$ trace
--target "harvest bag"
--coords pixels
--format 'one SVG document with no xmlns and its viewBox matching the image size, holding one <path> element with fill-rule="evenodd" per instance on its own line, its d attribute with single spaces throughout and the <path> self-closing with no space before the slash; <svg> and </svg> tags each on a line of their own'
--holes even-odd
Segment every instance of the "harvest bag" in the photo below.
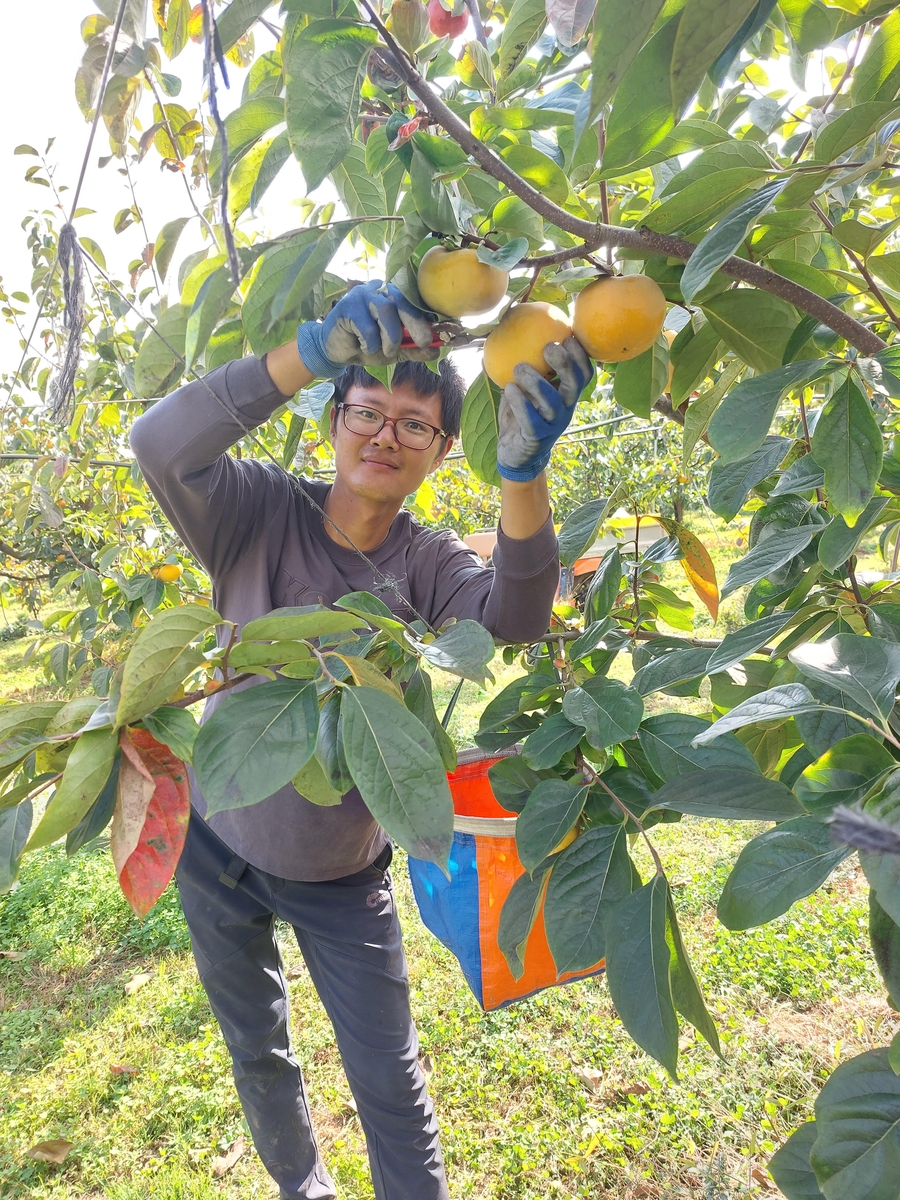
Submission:
<svg viewBox="0 0 900 1200">
<path fill-rule="evenodd" d="M 468 984 L 484 1010 L 497 1009 L 549 987 L 594 975 L 604 970 L 604 961 L 585 971 L 557 975 L 544 930 L 543 904 L 527 944 L 524 974 L 516 981 L 497 943 L 500 914 L 509 890 L 524 870 L 517 853 L 515 837 L 516 816 L 500 806 L 491 789 L 487 769 L 505 755 L 487 755 L 481 750 L 462 751 L 456 771 L 448 775 L 454 807 L 454 837 L 449 861 L 450 881 L 435 864 L 409 857 L 409 873 L 423 924 L 457 957 Z"/>
</svg>

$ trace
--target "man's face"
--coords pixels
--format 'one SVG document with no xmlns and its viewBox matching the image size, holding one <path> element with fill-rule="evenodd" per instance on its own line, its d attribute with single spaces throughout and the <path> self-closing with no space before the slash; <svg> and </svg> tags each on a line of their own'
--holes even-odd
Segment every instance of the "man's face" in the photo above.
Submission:
<svg viewBox="0 0 900 1200">
<path fill-rule="evenodd" d="M 438 467 L 452 444 L 452 440 L 437 436 L 427 449 L 408 448 L 398 441 L 394 425 L 388 422 L 375 435 L 359 434 L 347 428 L 343 410 L 332 416 L 332 438 L 335 454 L 336 473 L 342 484 L 354 495 L 380 503 L 401 505 L 406 497 L 416 491 L 429 473 Z M 384 416 L 389 421 L 407 419 L 441 429 L 441 408 L 438 393 L 422 398 L 407 384 L 400 384 L 391 392 L 380 383 L 374 386 L 350 388 L 343 402 Z"/>
</svg>

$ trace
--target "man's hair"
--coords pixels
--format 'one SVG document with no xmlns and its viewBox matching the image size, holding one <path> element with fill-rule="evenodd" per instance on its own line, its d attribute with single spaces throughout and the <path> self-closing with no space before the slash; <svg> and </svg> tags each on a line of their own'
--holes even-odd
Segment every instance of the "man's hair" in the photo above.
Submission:
<svg viewBox="0 0 900 1200">
<path fill-rule="evenodd" d="M 427 398 L 437 394 L 440 400 L 441 424 L 445 434 L 455 437 L 459 435 L 462 408 L 465 391 L 465 385 L 458 369 L 447 357 L 439 363 L 439 375 L 434 373 L 423 361 L 403 361 L 397 364 L 391 385 L 408 385 L 420 398 Z M 353 365 L 346 368 L 334 381 L 334 405 L 344 400 L 352 387 L 366 388 L 382 386 L 362 365 Z"/>
</svg>

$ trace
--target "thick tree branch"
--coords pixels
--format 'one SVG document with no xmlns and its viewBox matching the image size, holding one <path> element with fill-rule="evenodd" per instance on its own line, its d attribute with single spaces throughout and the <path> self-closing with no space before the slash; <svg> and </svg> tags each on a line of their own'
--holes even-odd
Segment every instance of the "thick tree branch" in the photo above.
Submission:
<svg viewBox="0 0 900 1200">
<path fill-rule="evenodd" d="M 367 0 L 359 0 L 392 53 L 392 65 L 432 118 L 489 174 L 526 202 L 535 212 L 560 229 L 582 239 L 590 251 L 606 245 L 665 255 L 687 261 L 696 247 L 688 240 L 652 232 L 648 229 L 623 228 L 585 220 L 569 213 L 532 187 L 472 133 L 469 128 L 432 89 L 396 41 Z M 816 294 L 766 268 L 733 256 L 720 269 L 725 275 L 775 295 L 816 318 L 864 354 L 870 356 L 885 348 L 886 343 L 854 318 Z M 550 265 L 535 258 L 526 265 Z"/>
</svg>

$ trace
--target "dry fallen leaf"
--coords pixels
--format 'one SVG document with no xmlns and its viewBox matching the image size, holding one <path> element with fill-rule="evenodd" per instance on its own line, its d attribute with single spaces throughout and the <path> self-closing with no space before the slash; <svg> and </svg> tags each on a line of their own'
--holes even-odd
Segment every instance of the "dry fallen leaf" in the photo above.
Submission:
<svg viewBox="0 0 900 1200">
<path fill-rule="evenodd" d="M 602 1071 L 588 1067 L 580 1067 L 574 1069 L 574 1075 L 593 1095 L 599 1091 L 603 1076 Z"/>
<path fill-rule="evenodd" d="M 122 1064 L 111 1064 L 110 1069 L 111 1073 L 117 1075 L 135 1075 L 140 1072 L 140 1068 Z"/>
<path fill-rule="evenodd" d="M 224 1155 L 216 1157 L 213 1161 L 213 1173 L 215 1178 L 221 1178 L 232 1169 L 247 1149 L 247 1144 L 242 1133 Z"/>
<path fill-rule="evenodd" d="M 358 1108 L 355 1100 L 352 1096 L 344 1102 L 344 1107 L 355 1113 L 358 1113 Z"/>
<path fill-rule="evenodd" d="M 650 1086 L 638 1083 L 630 1085 L 622 1090 L 621 1094 L 625 1096 L 632 1095 L 644 1095 L 650 1091 Z"/>
<path fill-rule="evenodd" d="M 12 961 L 19 961 L 26 958 L 26 952 L 10 950 L 0 951 L 0 958 L 6 959 Z"/>
<path fill-rule="evenodd" d="M 152 974 L 148 972 L 143 972 L 135 975 L 126 983 L 124 988 L 126 995 L 132 995 L 147 983 L 153 978 Z"/>
<path fill-rule="evenodd" d="M 302 977 L 306 972 L 305 964 L 299 964 L 289 968 L 286 973 L 286 977 L 288 980 L 292 980 Z"/>
<path fill-rule="evenodd" d="M 770 1191 L 776 1191 L 776 1186 L 766 1171 L 758 1167 L 754 1167 L 751 1171 L 751 1176 L 754 1181 L 761 1186 Z"/>
<path fill-rule="evenodd" d="M 433 1062 L 429 1054 L 425 1053 L 419 1055 L 419 1064 L 426 1078 L 430 1078 L 434 1071 L 434 1067 Z"/>
<path fill-rule="evenodd" d="M 52 1163 L 57 1165 L 62 1164 L 75 1144 L 67 1139 L 55 1139 L 38 1143 L 27 1151 L 27 1156 L 38 1161 Z"/>
</svg>

